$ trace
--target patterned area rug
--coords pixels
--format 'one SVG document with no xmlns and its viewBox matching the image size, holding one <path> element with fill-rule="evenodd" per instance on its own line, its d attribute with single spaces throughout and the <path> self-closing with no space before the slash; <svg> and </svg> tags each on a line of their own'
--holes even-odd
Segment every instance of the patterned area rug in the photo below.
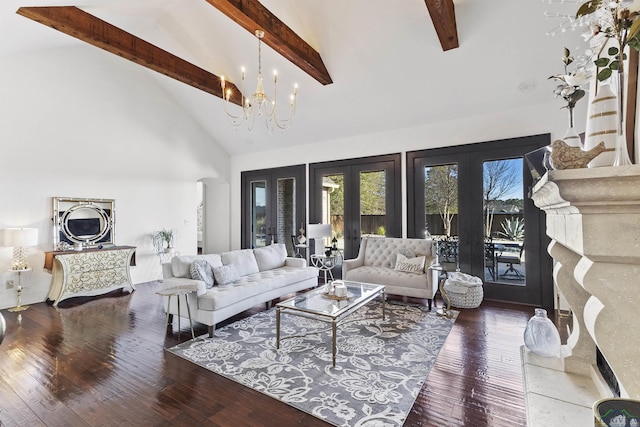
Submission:
<svg viewBox="0 0 640 427">
<path fill-rule="evenodd" d="M 168 350 L 175 354 L 248 387 L 252 388 L 337 426 L 401 426 L 411 408 L 457 317 L 457 311 L 452 319 L 437 316 L 425 307 L 391 302 L 386 303 L 386 321 L 382 320 L 380 302 L 374 301 L 363 307 L 349 317 L 338 327 L 336 368 L 332 366 L 331 332 L 329 324 L 283 313 L 281 319 L 281 343 L 279 351 L 275 347 L 275 309 L 265 311 L 217 330 L 213 339 L 204 335 L 194 341 L 185 342 Z"/>
</svg>

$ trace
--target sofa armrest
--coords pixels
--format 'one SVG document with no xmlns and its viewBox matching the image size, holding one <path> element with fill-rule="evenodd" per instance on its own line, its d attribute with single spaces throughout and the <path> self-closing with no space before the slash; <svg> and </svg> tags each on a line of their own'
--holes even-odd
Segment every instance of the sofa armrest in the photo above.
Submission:
<svg viewBox="0 0 640 427">
<path fill-rule="evenodd" d="M 170 262 L 166 263 L 163 263 L 162 266 L 162 271 L 163 279 L 166 279 L 174 277 L 172 269 L 171 264 Z"/>
<path fill-rule="evenodd" d="M 307 267 L 307 264 L 306 259 L 302 258 L 287 257 L 285 260 L 285 266 L 296 267 L 302 268 Z"/>
<path fill-rule="evenodd" d="M 343 261 L 342 268 L 342 278 L 346 280 L 347 272 L 349 271 L 359 267 L 363 266 L 363 260 L 359 260 L 357 257 L 356 259 L 346 260 Z"/>
</svg>

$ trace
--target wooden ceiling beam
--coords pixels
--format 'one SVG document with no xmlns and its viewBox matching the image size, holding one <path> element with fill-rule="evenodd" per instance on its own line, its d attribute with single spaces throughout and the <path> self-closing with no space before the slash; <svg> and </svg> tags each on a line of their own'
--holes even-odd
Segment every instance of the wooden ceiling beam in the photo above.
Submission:
<svg viewBox="0 0 640 427">
<path fill-rule="evenodd" d="M 268 45 L 323 85 L 331 84 L 332 80 L 318 52 L 314 49 L 260 3 L 256 0 L 205 0 L 210 4 L 254 35 L 256 29 L 265 31 L 263 42 Z"/>
<path fill-rule="evenodd" d="M 445 51 L 459 47 L 454 7 L 453 0 L 425 0 L 429 13 L 442 47 L 443 51 Z"/>
<path fill-rule="evenodd" d="M 221 98 L 223 97 L 219 77 L 164 50 L 157 47 L 74 6 L 58 6 L 54 7 L 20 7 L 16 13 L 90 44 L 127 59 L 133 62 Z M 238 105 L 242 105 L 241 93 L 233 83 L 227 81 L 225 86 L 233 91 L 230 101 Z"/>
</svg>

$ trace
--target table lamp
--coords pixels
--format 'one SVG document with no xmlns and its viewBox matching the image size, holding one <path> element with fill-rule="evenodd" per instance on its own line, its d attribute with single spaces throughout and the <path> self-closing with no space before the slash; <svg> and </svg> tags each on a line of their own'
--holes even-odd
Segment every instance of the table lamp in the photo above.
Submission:
<svg viewBox="0 0 640 427">
<path fill-rule="evenodd" d="M 38 243 L 38 229 L 34 228 L 9 228 L 4 230 L 4 246 L 9 247 L 13 247 L 13 259 L 12 270 L 24 270 L 28 269 L 28 246 L 36 246 Z"/>
<path fill-rule="evenodd" d="M 324 254 L 324 249 L 325 245 L 324 238 L 328 238 L 332 236 L 331 224 L 309 224 L 307 231 L 307 237 L 310 239 L 314 239 L 315 244 L 314 247 L 314 254 L 319 255 Z"/>
</svg>

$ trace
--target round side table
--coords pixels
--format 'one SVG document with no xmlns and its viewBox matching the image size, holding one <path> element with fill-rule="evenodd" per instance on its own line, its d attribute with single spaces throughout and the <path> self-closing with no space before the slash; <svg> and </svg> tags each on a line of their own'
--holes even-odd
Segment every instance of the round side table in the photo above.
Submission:
<svg viewBox="0 0 640 427">
<path fill-rule="evenodd" d="M 328 283 L 327 280 L 327 273 L 333 282 L 334 279 L 332 270 L 335 265 L 335 256 L 327 256 L 323 254 L 312 254 L 310 257 L 310 262 L 312 266 L 318 268 L 320 272 L 323 272 L 324 276 L 324 284 Z"/>
<path fill-rule="evenodd" d="M 175 296 L 177 300 L 178 324 L 178 332 L 180 332 L 180 319 L 181 315 L 180 308 L 180 296 L 184 295 L 187 308 L 187 312 L 191 331 L 192 339 L 195 340 L 195 336 L 191 316 L 188 294 L 192 293 L 197 291 L 197 284 L 183 284 L 164 288 L 156 292 L 157 294 L 168 297 L 167 306 L 167 316 L 166 321 L 167 327 L 173 323 L 169 321 L 171 315 L 169 311 L 171 302 L 171 297 Z"/>
</svg>

